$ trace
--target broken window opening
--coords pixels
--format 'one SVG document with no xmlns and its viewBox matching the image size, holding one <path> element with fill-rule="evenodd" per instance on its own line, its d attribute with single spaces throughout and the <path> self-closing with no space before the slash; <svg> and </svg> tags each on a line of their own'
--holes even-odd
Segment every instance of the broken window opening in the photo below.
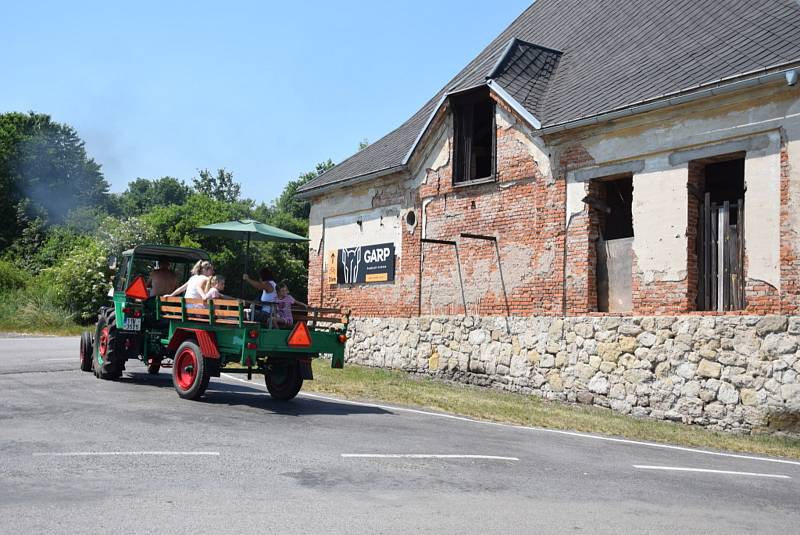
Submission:
<svg viewBox="0 0 800 535">
<path fill-rule="evenodd" d="M 454 137 L 455 141 L 454 170 L 454 183 L 460 183 L 493 178 L 495 173 L 495 102 L 491 98 L 486 87 L 467 94 L 451 97 L 454 117 Z"/>
<path fill-rule="evenodd" d="M 700 181 L 690 193 L 696 195 L 698 202 L 698 224 L 696 243 L 698 275 L 697 309 L 705 311 L 721 311 L 740 310 L 745 307 L 744 282 L 744 202 L 745 189 L 743 156 L 727 160 L 704 162 L 703 170 L 699 175 Z"/>
<path fill-rule="evenodd" d="M 596 246 L 596 278 L 597 310 L 601 312 L 629 312 L 632 308 L 632 249 L 634 233 L 632 217 L 633 183 L 632 176 L 601 180 L 592 186 L 593 195 L 596 199 L 593 207 L 597 219 L 598 235 Z"/>
</svg>

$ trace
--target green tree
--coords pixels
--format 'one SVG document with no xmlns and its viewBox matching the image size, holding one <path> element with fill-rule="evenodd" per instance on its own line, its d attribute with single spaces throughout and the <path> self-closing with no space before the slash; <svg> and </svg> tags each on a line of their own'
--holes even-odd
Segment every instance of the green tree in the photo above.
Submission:
<svg viewBox="0 0 800 535">
<path fill-rule="evenodd" d="M 166 206 L 185 203 L 191 192 L 191 188 L 182 181 L 170 176 L 165 176 L 158 179 L 150 180 L 143 178 L 139 178 L 129 183 L 127 189 L 122 193 L 115 196 L 119 213 L 127 217 L 140 215 L 157 206 Z"/>
<path fill-rule="evenodd" d="M 265 212 L 278 213 L 286 213 L 296 218 L 308 220 L 310 209 L 310 203 L 306 200 L 297 197 L 297 190 L 302 186 L 329 170 L 335 166 L 332 161 L 329 159 L 317 164 L 314 170 L 302 174 L 295 180 L 289 182 L 284 188 L 280 195 L 269 208 L 264 207 L 265 219 L 269 219 L 271 215 Z"/>
<path fill-rule="evenodd" d="M 88 156 L 83 142 L 72 127 L 53 121 L 49 115 L 42 114 L 13 112 L 0 115 L 0 249 L 6 248 L 20 235 L 25 223 L 17 217 L 19 205 L 23 206 L 28 216 L 41 217 L 50 224 L 58 224 L 75 208 L 89 206 L 104 206 L 107 198 L 108 184 L 102 175 L 100 165 Z"/>
<path fill-rule="evenodd" d="M 222 168 L 217 170 L 216 176 L 207 169 L 199 170 L 199 176 L 193 179 L 193 184 L 195 191 L 218 201 L 234 203 L 240 200 L 240 192 L 241 186 L 233 178 L 233 174 Z"/>
<path fill-rule="evenodd" d="M 154 241 L 165 244 L 201 248 L 210 253 L 219 273 L 223 274 L 232 281 L 231 291 L 238 288 L 234 281 L 240 280 L 243 272 L 244 249 L 245 244 L 239 241 L 213 236 L 197 234 L 195 230 L 202 225 L 252 217 L 252 201 L 224 202 L 196 192 L 190 196 L 183 205 L 158 206 L 142 217 L 144 222 L 154 229 Z"/>
<path fill-rule="evenodd" d="M 289 231 L 302 236 L 308 236 L 308 219 L 311 203 L 297 197 L 297 189 L 334 167 L 333 162 L 329 159 L 317 164 L 314 170 L 302 174 L 295 180 L 289 182 L 276 200 L 270 205 L 261 205 L 255 209 L 255 218 L 269 224 Z M 278 277 L 286 281 L 293 295 L 304 302 L 307 295 L 307 279 L 308 247 L 307 243 L 295 244 L 266 243 L 257 245 L 253 264 L 266 265 L 273 269 Z"/>
<path fill-rule="evenodd" d="M 118 218 L 108 215 L 99 226 L 96 235 L 96 240 L 103 248 L 107 255 L 118 255 L 123 251 L 138 245 L 157 241 L 157 233 L 152 223 L 142 217 L 134 217 Z"/>
</svg>

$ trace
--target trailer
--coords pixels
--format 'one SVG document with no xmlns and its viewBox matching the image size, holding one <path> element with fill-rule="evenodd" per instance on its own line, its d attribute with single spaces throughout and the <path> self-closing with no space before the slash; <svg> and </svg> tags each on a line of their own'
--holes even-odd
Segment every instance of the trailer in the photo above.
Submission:
<svg viewBox="0 0 800 535">
<path fill-rule="evenodd" d="M 311 360 L 322 355 L 330 355 L 332 368 L 343 368 L 348 316 L 337 309 L 323 308 L 293 309 L 294 324 L 289 328 L 279 328 L 268 316 L 265 321 L 252 321 L 254 303 L 232 299 L 217 299 L 206 301 L 181 297 L 150 297 L 145 278 L 160 263 L 169 262 L 179 279 L 186 280 L 193 264 L 199 260 L 208 260 L 208 254 L 200 249 L 155 245 L 141 245 L 122 253 L 108 304 L 100 309 L 94 334 L 84 331 L 80 341 L 80 366 L 83 371 L 91 371 L 100 379 L 114 380 L 120 377 L 128 360 L 137 359 L 145 363 L 149 374 L 157 374 L 164 368 L 171 369 L 174 387 L 180 398 L 196 400 L 203 396 L 212 377 L 219 377 L 221 373 L 263 374 L 269 394 L 277 400 L 291 400 L 301 389 L 304 381 L 313 379 Z"/>
</svg>

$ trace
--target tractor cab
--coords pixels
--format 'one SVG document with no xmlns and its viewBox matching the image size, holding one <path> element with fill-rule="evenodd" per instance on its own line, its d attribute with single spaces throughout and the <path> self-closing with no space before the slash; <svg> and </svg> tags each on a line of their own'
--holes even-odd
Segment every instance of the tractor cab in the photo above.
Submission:
<svg viewBox="0 0 800 535">
<path fill-rule="evenodd" d="M 151 272 L 160 267 L 159 262 L 166 261 L 170 263 L 170 268 L 177 276 L 179 285 L 183 284 L 190 277 L 192 266 L 199 260 L 209 260 L 209 255 L 204 250 L 189 248 L 158 245 L 141 245 L 122 252 L 115 278 L 113 291 L 115 296 L 119 294 L 124 294 L 137 277 L 142 277 L 146 283 Z"/>
<path fill-rule="evenodd" d="M 117 327 L 126 331 L 139 331 L 142 327 L 142 321 L 154 321 L 156 314 L 156 304 L 147 285 L 150 273 L 159 268 L 161 263 L 169 262 L 170 268 L 177 276 L 177 286 L 182 285 L 191 275 L 192 266 L 199 260 L 209 260 L 209 254 L 202 250 L 190 248 L 159 245 L 141 245 L 122 252 L 111 293 L 113 302 Z"/>
</svg>

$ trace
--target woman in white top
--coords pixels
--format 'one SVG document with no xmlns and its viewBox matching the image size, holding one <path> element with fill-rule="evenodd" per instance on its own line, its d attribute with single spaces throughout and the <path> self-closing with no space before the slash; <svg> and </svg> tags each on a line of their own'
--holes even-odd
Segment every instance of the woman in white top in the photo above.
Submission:
<svg viewBox="0 0 800 535">
<path fill-rule="evenodd" d="M 214 272 L 213 265 L 208 261 L 198 261 L 192 269 L 192 275 L 185 283 L 170 294 L 170 296 L 177 296 L 184 292 L 184 297 L 188 299 L 199 299 L 206 300 L 210 279 Z M 188 304 L 186 308 L 197 308 L 203 306 L 198 304 Z"/>
<path fill-rule="evenodd" d="M 252 280 L 247 273 L 243 274 L 243 279 L 251 286 L 262 291 L 261 294 L 260 302 L 265 304 L 260 306 L 263 314 L 257 314 L 256 316 L 259 321 L 264 319 L 265 313 L 268 317 L 272 309 L 272 304 L 278 300 L 275 277 L 269 268 L 265 267 L 259 271 L 259 280 Z"/>
</svg>

